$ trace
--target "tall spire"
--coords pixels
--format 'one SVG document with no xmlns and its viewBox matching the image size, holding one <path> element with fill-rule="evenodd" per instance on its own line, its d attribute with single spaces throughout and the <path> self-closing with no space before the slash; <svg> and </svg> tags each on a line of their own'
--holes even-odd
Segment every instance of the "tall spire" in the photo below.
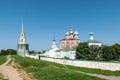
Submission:
<svg viewBox="0 0 120 80">
<path fill-rule="evenodd" d="M 22 32 L 24 32 L 24 28 L 23 19 L 22 22 Z"/>
<path fill-rule="evenodd" d="M 53 41 L 55 41 L 55 36 L 53 36 Z"/>
</svg>

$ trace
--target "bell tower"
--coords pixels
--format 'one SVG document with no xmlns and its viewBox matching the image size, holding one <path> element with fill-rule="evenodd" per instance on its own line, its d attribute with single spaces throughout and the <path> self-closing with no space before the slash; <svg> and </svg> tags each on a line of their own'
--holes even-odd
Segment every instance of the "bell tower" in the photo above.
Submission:
<svg viewBox="0 0 120 80">
<path fill-rule="evenodd" d="M 90 36 L 90 38 L 89 38 L 91 41 L 94 40 L 94 35 L 91 31 Z"/>
<path fill-rule="evenodd" d="M 54 39 L 53 38 L 53 43 L 51 47 L 52 49 L 57 48 L 56 44 L 56 40 Z"/>
<path fill-rule="evenodd" d="M 26 53 L 27 55 L 29 52 L 29 46 L 26 42 L 26 39 L 24 29 L 24 25 L 22 20 L 22 31 L 20 35 L 19 43 L 17 45 L 17 54 L 24 57 Z"/>
</svg>

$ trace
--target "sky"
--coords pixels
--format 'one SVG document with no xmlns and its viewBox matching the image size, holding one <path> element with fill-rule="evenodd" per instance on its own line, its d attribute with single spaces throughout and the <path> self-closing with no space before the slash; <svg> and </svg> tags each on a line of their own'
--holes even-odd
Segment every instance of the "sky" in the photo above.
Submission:
<svg viewBox="0 0 120 80">
<path fill-rule="evenodd" d="M 21 31 L 22 21 L 23 19 L 24 24 L 24 28 L 26 35 L 27 43 L 29 44 L 30 50 L 41 51 L 48 49 L 51 47 L 54 36 L 55 37 L 58 48 L 59 46 L 59 41 L 65 37 L 65 33 L 71 29 L 72 27 L 73 31 L 78 31 L 79 35 L 80 42 L 84 42 L 89 40 L 89 33 L 93 31 L 95 38 L 95 40 L 102 42 L 107 45 L 111 45 L 115 43 L 120 43 L 120 0 L 0 0 L 0 50 L 3 49 L 17 49 L 17 45 L 19 42 L 20 35 Z"/>
</svg>

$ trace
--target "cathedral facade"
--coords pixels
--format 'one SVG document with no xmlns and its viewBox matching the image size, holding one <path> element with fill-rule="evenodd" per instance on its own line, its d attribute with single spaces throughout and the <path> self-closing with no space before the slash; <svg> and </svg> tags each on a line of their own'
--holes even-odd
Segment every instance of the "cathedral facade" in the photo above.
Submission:
<svg viewBox="0 0 120 80">
<path fill-rule="evenodd" d="M 22 31 L 20 35 L 19 43 L 17 45 L 17 54 L 24 57 L 26 53 L 27 55 L 29 52 L 29 46 L 26 42 L 26 39 L 24 30 L 23 21 L 22 22 Z"/>
<path fill-rule="evenodd" d="M 68 32 L 66 32 L 65 37 L 64 39 L 60 40 L 60 49 L 69 49 L 76 48 L 80 42 L 79 38 L 78 37 L 78 32 L 76 30 L 75 33 L 72 29 Z"/>
</svg>

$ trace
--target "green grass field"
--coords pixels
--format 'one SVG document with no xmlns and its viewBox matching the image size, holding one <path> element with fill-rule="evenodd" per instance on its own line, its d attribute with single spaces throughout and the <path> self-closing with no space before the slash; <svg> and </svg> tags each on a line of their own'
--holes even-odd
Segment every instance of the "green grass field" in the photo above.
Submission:
<svg viewBox="0 0 120 80">
<path fill-rule="evenodd" d="M 67 69 L 66 67 L 60 64 L 50 62 L 39 60 L 29 58 L 25 58 L 15 55 L 11 56 L 14 58 L 15 58 L 15 62 L 18 62 L 26 72 L 31 73 L 32 73 L 34 77 L 38 80 L 105 80 L 103 79 L 102 79 L 90 76 L 84 74 L 78 73 L 72 70 Z M 71 66 L 70 68 L 72 69 Z"/>
<path fill-rule="evenodd" d="M 0 65 L 4 63 L 6 60 L 6 56 L 0 56 Z"/>
</svg>

